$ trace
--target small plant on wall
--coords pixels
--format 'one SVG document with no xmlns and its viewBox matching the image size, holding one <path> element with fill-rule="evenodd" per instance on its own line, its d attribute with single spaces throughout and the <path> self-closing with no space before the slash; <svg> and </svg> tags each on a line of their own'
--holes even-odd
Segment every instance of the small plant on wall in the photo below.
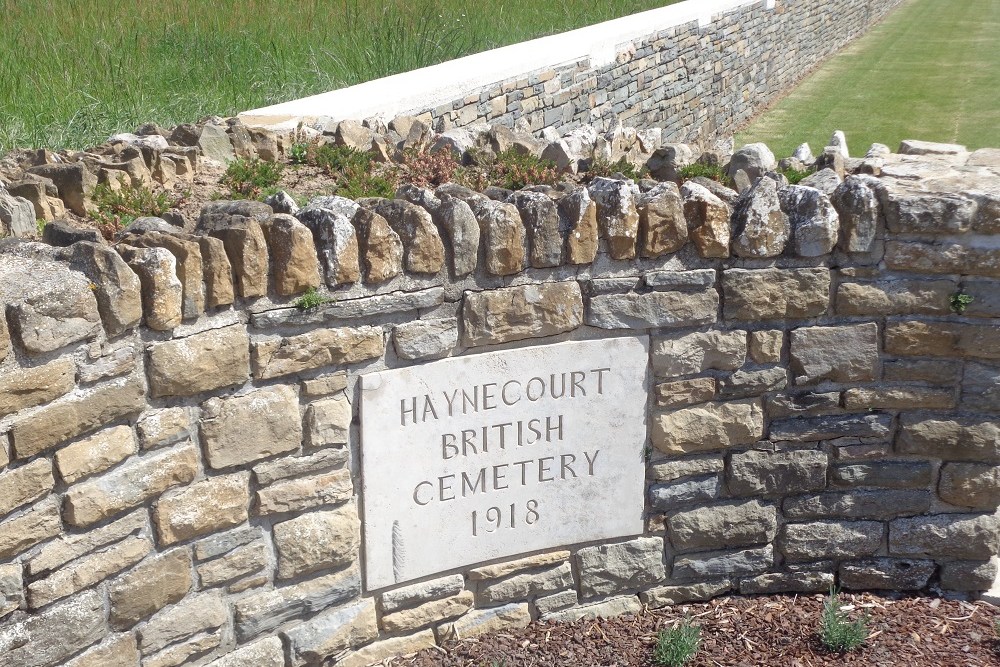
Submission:
<svg viewBox="0 0 1000 667">
<path fill-rule="evenodd" d="M 950 299 L 950 306 L 952 311 L 959 315 L 965 314 L 964 313 L 970 304 L 974 301 L 974 297 L 961 291 L 959 291 L 952 295 Z"/>
</svg>

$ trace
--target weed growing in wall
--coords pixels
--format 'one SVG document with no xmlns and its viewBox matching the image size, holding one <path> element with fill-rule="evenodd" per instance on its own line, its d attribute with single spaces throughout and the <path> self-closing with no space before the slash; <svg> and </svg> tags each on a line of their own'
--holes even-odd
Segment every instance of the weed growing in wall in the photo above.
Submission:
<svg viewBox="0 0 1000 667">
<path fill-rule="evenodd" d="M 795 185 L 799 183 L 804 179 L 809 176 L 812 172 L 808 170 L 800 170 L 793 168 L 786 168 L 784 169 L 779 169 L 779 173 L 783 175 L 791 185 Z"/>
<path fill-rule="evenodd" d="M 697 654 L 700 644 L 701 626 L 691 622 L 690 618 L 685 617 L 672 628 L 665 630 L 661 630 L 658 634 L 653 653 L 653 660 L 654 664 L 665 667 L 680 667 L 688 662 Z"/>
<path fill-rule="evenodd" d="M 725 173 L 720 165 L 696 162 L 681 168 L 676 172 L 683 182 L 697 177 L 704 177 L 728 185 L 729 181 L 728 177 Z"/>
<path fill-rule="evenodd" d="M 950 307 L 953 312 L 959 315 L 963 314 L 969 305 L 974 301 L 974 297 L 960 291 L 953 294 L 950 298 Z"/>
<path fill-rule="evenodd" d="M 515 190 L 531 185 L 555 185 L 562 179 L 556 163 L 510 149 L 498 154 L 492 159 L 484 158 L 482 164 L 476 169 L 467 171 L 464 176 L 465 185 L 481 191 L 490 185 Z"/>
<path fill-rule="evenodd" d="M 638 180 L 647 176 L 648 170 L 644 167 L 638 168 L 623 157 L 614 162 L 598 158 L 595 158 L 590 164 L 585 173 L 586 180 L 589 181 L 594 178 L 601 177 L 609 178 L 617 174 L 624 176 L 629 179 Z"/>
<path fill-rule="evenodd" d="M 868 615 L 851 621 L 840 599 L 839 592 L 832 587 L 825 601 L 821 618 L 820 639 L 824 647 L 833 652 L 844 653 L 858 648 L 868 639 Z"/>
<path fill-rule="evenodd" d="M 314 287 L 309 287 L 306 291 L 293 302 L 293 306 L 302 311 L 310 310 L 318 307 L 326 303 L 330 302 L 330 299 L 322 296 Z"/>
<path fill-rule="evenodd" d="M 275 187 L 281 179 L 284 167 L 280 162 L 266 162 L 256 158 L 246 159 L 240 158 L 231 163 L 220 180 L 221 184 L 229 188 L 231 198 L 237 198 L 256 199 L 273 193 Z"/>
<path fill-rule="evenodd" d="M 154 192 L 147 187 L 127 188 L 113 190 L 106 185 L 98 185 L 91 197 L 95 207 L 90 216 L 95 220 L 101 233 L 105 238 L 112 239 L 116 233 L 126 228 L 138 218 L 149 216 L 157 217 L 180 204 L 184 197 L 175 195 L 164 191 Z"/>
</svg>

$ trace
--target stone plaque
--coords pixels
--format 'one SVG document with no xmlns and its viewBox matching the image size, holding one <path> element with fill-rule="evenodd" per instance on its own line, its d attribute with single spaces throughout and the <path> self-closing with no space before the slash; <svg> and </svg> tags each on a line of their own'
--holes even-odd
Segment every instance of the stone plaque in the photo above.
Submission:
<svg viewBox="0 0 1000 667">
<path fill-rule="evenodd" d="M 439 361 L 415 367 L 371 373 L 361 378 L 363 519 L 367 587 L 375 590 L 459 567 L 565 545 L 640 534 L 643 530 L 648 357 L 648 337 L 634 337 L 545 345 Z"/>
</svg>

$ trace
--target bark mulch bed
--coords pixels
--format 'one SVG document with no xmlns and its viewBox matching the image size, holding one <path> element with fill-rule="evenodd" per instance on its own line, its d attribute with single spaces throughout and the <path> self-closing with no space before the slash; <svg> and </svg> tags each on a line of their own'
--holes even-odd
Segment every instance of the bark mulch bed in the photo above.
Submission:
<svg viewBox="0 0 1000 667">
<path fill-rule="evenodd" d="M 650 667 L 657 632 L 687 615 L 702 627 L 700 651 L 685 667 L 810 667 L 822 665 L 854 666 L 971 667 L 1000 665 L 1000 644 L 994 631 L 994 619 L 1000 618 L 1000 609 L 983 602 L 970 602 L 927 597 L 905 597 L 866 594 L 842 595 L 842 603 L 852 604 L 851 618 L 869 611 L 870 636 L 861 649 L 845 654 L 830 653 L 823 648 L 817 635 L 824 595 L 779 595 L 748 598 L 730 597 L 604 620 L 589 619 L 565 624 L 535 622 L 525 629 L 446 643 L 442 648 L 428 649 L 408 658 L 398 658 L 388 663 L 394 667 L 507 667 L 558 666 L 575 667 Z"/>
</svg>

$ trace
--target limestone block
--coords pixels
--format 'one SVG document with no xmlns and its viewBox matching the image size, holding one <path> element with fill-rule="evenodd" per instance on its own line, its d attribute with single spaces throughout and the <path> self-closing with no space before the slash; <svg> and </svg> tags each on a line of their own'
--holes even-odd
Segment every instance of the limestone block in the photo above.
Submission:
<svg viewBox="0 0 1000 667">
<path fill-rule="evenodd" d="M 879 558 L 840 563 L 839 574 L 841 585 L 848 589 L 865 590 L 885 590 L 902 591 L 923 589 L 936 570 L 936 565 L 933 561 L 921 560 Z"/>
<path fill-rule="evenodd" d="M 241 524 L 248 519 L 249 493 L 249 472 L 242 472 L 229 475 L 208 478 L 162 498 L 158 502 L 153 513 L 160 544 L 167 545 Z"/>
<path fill-rule="evenodd" d="M 770 437 L 776 441 L 812 442 L 840 438 L 876 438 L 887 439 L 892 432 L 892 420 L 891 415 L 870 414 L 866 415 L 828 416 L 774 420 L 770 423 Z"/>
<path fill-rule="evenodd" d="M 895 519 L 889 525 L 889 553 L 893 555 L 974 560 L 987 560 L 995 555 L 997 538 L 1000 533 L 997 520 L 992 514 L 941 514 L 937 515 Z"/>
<path fill-rule="evenodd" d="M 190 396 L 224 387 L 244 384 L 248 377 L 250 356 L 248 336 L 243 325 L 234 325 L 221 329 L 211 330 L 180 339 L 156 343 L 150 346 L 148 354 L 148 370 L 151 394 L 155 397 Z"/>
<path fill-rule="evenodd" d="M 104 380 L 116 378 L 131 374 L 138 366 L 138 346 L 136 341 L 130 341 L 118 346 L 103 345 L 96 342 L 87 348 L 86 360 L 82 362 L 78 370 L 77 379 L 80 384 L 92 384 Z"/>
<path fill-rule="evenodd" d="M 314 448 L 325 447 L 333 445 L 346 445 L 349 439 L 350 427 L 352 419 L 352 406 L 345 395 L 341 394 L 334 397 L 314 402 L 308 408 L 306 412 L 306 421 L 309 445 Z"/>
<path fill-rule="evenodd" d="M 359 246 L 361 268 L 363 269 L 365 282 L 372 283 L 382 282 L 401 274 L 403 269 L 403 245 L 400 238 L 383 217 L 367 209 L 359 209 L 354 218 Z"/>
<path fill-rule="evenodd" d="M 643 293 L 610 294 L 591 297 L 589 301 L 586 323 L 591 326 L 607 329 L 630 329 L 691 327 L 714 323 L 717 319 L 719 296 L 717 291 L 710 289 L 696 292 L 666 291 Z"/>
<path fill-rule="evenodd" d="M 925 356 L 945 356 L 992 360 L 1000 359 L 1000 329 L 992 325 L 978 325 L 947 322 L 904 321 L 888 323 L 885 333 L 885 348 L 888 353 L 900 355 Z"/>
<path fill-rule="evenodd" d="M 720 496 L 722 489 L 721 481 L 718 475 L 689 478 L 685 480 L 663 484 L 651 485 L 649 489 L 650 501 L 652 508 L 658 511 L 666 511 L 674 508 L 679 505 L 695 502 L 706 502 L 716 499 Z"/>
<path fill-rule="evenodd" d="M 791 235 L 791 229 L 788 217 L 781 209 L 776 182 L 769 178 L 761 178 L 746 192 L 742 194 L 733 214 L 734 235 L 733 244 L 733 253 L 738 256 L 749 258 L 763 258 L 776 257 L 782 253 Z"/>
<path fill-rule="evenodd" d="M 143 450 L 152 449 L 176 443 L 189 438 L 193 431 L 190 415 L 187 408 L 177 407 L 146 411 L 139 417 L 136 427 L 140 444 Z"/>
<path fill-rule="evenodd" d="M 635 257 L 639 226 L 639 214 L 636 208 L 635 198 L 628 182 L 599 177 L 592 180 L 588 187 L 591 196 L 597 206 L 598 223 L 601 235 L 607 240 L 611 259 L 630 259 Z"/>
<path fill-rule="evenodd" d="M 25 458 L 47 450 L 75 437 L 86 434 L 117 421 L 135 417 L 145 406 L 144 390 L 140 383 L 131 378 L 111 382 L 78 394 L 72 394 L 56 401 L 15 422 L 11 430 L 15 455 L 19 458 Z"/>
<path fill-rule="evenodd" d="M 369 599 L 363 599 L 349 605 L 328 610 L 307 621 L 298 624 L 286 633 L 291 647 L 292 665 L 308 665 L 319 664 L 324 660 L 339 654 L 345 649 L 355 648 L 372 640 L 379 636 L 374 603 Z"/>
<path fill-rule="evenodd" d="M 300 383 L 301 389 L 301 394 L 303 397 L 312 398 L 334 394 L 347 388 L 347 373 L 342 371 L 319 376 L 312 379 L 304 380 Z"/>
<path fill-rule="evenodd" d="M 667 522 L 671 543 L 679 551 L 686 551 L 740 547 L 766 543 L 773 539 L 777 528 L 776 507 L 753 500 L 744 502 L 728 503 L 678 511 L 670 515 Z"/>
<path fill-rule="evenodd" d="M 59 197 L 72 212 L 83 217 L 87 216 L 89 200 L 97 183 L 97 179 L 86 167 L 83 162 L 72 162 L 74 163 L 46 164 L 29 168 L 28 173 L 43 177 L 52 181 L 58 189 Z"/>
<path fill-rule="evenodd" d="M 575 583 L 570 563 L 566 562 L 545 570 L 516 573 L 501 579 L 490 581 L 480 586 L 479 595 L 483 604 L 487 605 L 507 603 L 556 592 L 574 587 Z"/>
<path fill-rule="evenodd" d="M 642 279 L 646 286 L 658 290 L 696 290 L 714 287 L 716 280 L 716 271 L 712 269 L 697 269 L 686 271 L 649 271 L 645 272 Z"/>
<path fill-rule="evenodd" d="M 398 356 L 404 359 L 434 359 L 446 356 L 454 350 L 458 343 L 459 336 L 457 318 L 441 318 L 443 319 L 418 320 L 397 325 L 393 331 L 393 337 L 394 347 Z"/>
<path fill-rule="evenodd" d="M 252 352 L 254 377 L 258 379 L 269 379 L 317 369 L 327 366 L 346 365 L 380 357 L 385 347 L 382 328 L 364 326 L 355 328 L 317 329 L 301 335 L 285 338 L 265 339 L 254 343 Z"/>
<path fill-rule="evenodd" d="M 315 578 L 280 588 L 254 593 L 237 600 L 234 605 L 236 637 L 243 642 L 266 632 L 271 632 L 290 620 L 313 614 L 356 597 L 360 594 L 360 572 L 355 566 L 343 571 Z"/>
<path fill-rule="evenodd" d="M 83 533 L 62 535 L 43 547 L 27 561 L 27 573 L 33 578 L 58 568 L 76 559 L 113 543 L 118 542 L 145 529 L 148 524 L 146 511 L 142 509 L 97 529 Z"/>
<path fill-rule="evenodd" d="M 729 579 L 719 579 L 701 583 L 681 585 L 660 586 L 640 593 L 640 600 L 647 606 L 653 609 L 680 604 L 684 602 L 708 600 L 732 590 L 732 585 Z"/>
<path fill-rule="evenodd" d="M 1000 250 L 988 247 L 976 247 L 967 243 L 951 243 L 943 241 L 936 243 L 913 241 L 887 241 L 885 248 L 885 262 L 888 268 L 901 271 L 937 274 L 959 274 L 977 276 L 1000 277 Z"/>
<path fill-rule="evenodd" d="M 545 193 L 521 190 L 514 193 L 507 201 L 516 207 L 526 230 L 529 250 L 528 259 L 530 266 L 540 268 L 559 266 L 562 262 L 562 257 L 564 241 L 560 223 L 559 211 L 555 203 Z"/>
<path fill-rule="evenodd" d="M 791 451 L 748 451 L 734 454 L 730 457 L 727 472 L 727 480 L 730 492 L 736 495 L 785 495 L 823 489 L 826 485 L 828 458 L 824 452 L 817 450 L 795 450 Z"/>
<path fill-rule="evenodd" d="M 681 455 L 741 445 L 750 445 L 763 437 L 763 413 L 759 401 L 742 401 L 740 402 L 710 403 L 655 415 L 652 428 L 652 444 L 658 450 L 669 455 Z"/>
<path fill-rule="evenodd" d="M 279 385 L 255 390 L 243 395 L 226 398 L 211 398 L 203 404 L 200 426 L 201 440 L 205 449 L 207 463 L 211 468 L 220 469 L 243 465 L 279 454 L 294 451 L 300 447 L 302 439 L 302 426 L 297 395 L 292 387 Z"/>
<path fill-rule="evenodd" d="M 710 401 L 714 399 L 716 394 L 716 378 L 696 378 L 694 379 L 677 381 L 658 384 L 653 388 L 657 406 L 663 408 L 681 407 L 687 405 L 693 405 Z"/>
<path fill-rule="evenodd" d="M 336 510 L 308 513 L 274 525 L 273 537 L 277 555 L 277 578 L 287 579 L 325 569 L 347 565 L 357 559 L 360 540 L 360 527 L 355 506 L 349 505 Z"/>
<path fill-rule="evenodd" d="M 729 258 L 731 233 L 730 224 L 731 210 L 728 204 L 701 185 L 688 180 L 681 186 L 680 193 L 683 198 L 683 207 L 690 237 L 702 258 Z"/>
<path fill-rule="evenodd" d="M 777 363 L 781 361 L 782 351 L 784 336 L 783 331 L 778 330 L 751 331 L 749 341 L 749 353 L 752 360 L 760 364 L 771 363 Z"/>
<path fill-rule="evenodd" d="M 688 228 L 684 210 L 684 202 L 676 185 L 672 182 L 665 182 L 644 193 L 638 198 L 637 207 L 639 218 L 639 247 L 641 256 L 653 258 L 669 253 L 675 252 L 685 245 L 688 239 Z"/>
<path fill-rule="evenodd" d="M 148 538 L 129 537 L 124 540 L 105 549 L 82 558 L 54 572 L 44 579 L 32 582 L 28 587 L 28 596 L 30 608 L 36 609 L 85 589 L 91 588 L 105 579 L 137 563 L 153 549 L 153 544 Z"/>
<path fill-rule="evenodd" d="M 332 209 L 311 204 L 298 213 L 298 219 L 311 231 L 319 250 L 319 255 L 325 271 L 327 287 L 333 288 L 339 285 L 357 282 L 360 278 L 359 245 L 357 232 L 350 218 Z M 312 247 L 311 239 L 308 246 Z"/>
<path fill-rule="evenodd" d="M 19 562 L 0 566 L 0 620 L 12 612 L 25 606 L 25 596 L 22 566 Z"/>
<path fill-rule="evenodd" d="M 561 225 L 566 231 L 565 259 L 568 264 L 589 264 L 596 258 L 599 245 L 597 214 L 597 206 L 586 187 L 578 187 L 557 201 L 561 221 Z"/>
<path fill-rule="evenodd" d="M 450 575 L 445 577 L 382 592 L 380 606 L 385 613 L 391 613 L 407 607 L 419 605 L 432 600 L 436 600 L 456 595 L 464 589 L 465 583 L 462 575 Z"/>
<path fill-rule="evenodd" d="M 729 551 L 715 551 L 689 554 L 675 557 L 671 574 L 673 578 L 695 578 L 699 579 L 754 575 L 765 572 L 773 567 L 775 559 L 773 545 L 758 548 Z"/>
<path fill-rule="evenodd" d="M 555 622 L 570 622 L 590 618 L 611 618 L 627 614 L 636 615 L 642 612 L 642 606 L 637 596 L 633 595 L 622 595 L 597 602 L 593 602 L 551 613 L 540 620 Z"/>
<path fill-rule="evenodd" d="M 788 216 L 792 231 L 795 254 L 801 257 L 818 257 L 831 253 L 839 238 L 840 221 L 836 210 L 827 195 L 814 188 L 798 185 L 791 185 L 779 191 L 779 198 L 782 209 Z"/>
<path fill-rule="evenodd" d="M 886 462 L 874 461 L 867 463 L 844 464 L 835 466 L 831 472 L 831 484 L 838 486 L 861 486 L 887 488 L 926 488 L 931 482 L 931 465 L 927 462 Z"/>
<path fill-rule="evenodd" d="M 402 655 L 415 653 L 424 649 L 435 647 L 435 636 L 433 631 L 428 629 L 412 635 L 385 639 L 368 645 L 347 655 L 337 662 L 337 667 L 365 667 L 383 662 L 384 660 Z"/>
<path fill-rule="evenodd" d="M 579 601 L 579 597 L 576 591 L 571 589 L 547 596 L 537 598 L 534 603 L 536 611 L 540 617 L 578 605 Z"/>
<path fill-rule="evenodd" d="M 43 541 L 59 534 L 62 530 L 58 499 L 50 497 L 33 506 L 19 516 L 0 522 L 0 559 L 8 560 Z"/>
<path fill-rule="evenodd" d="M 321 284 L 317 254 L 312 231 L 290 215 L 275 215 L 272 219 L 264 223 L 262 227 L 271 260 L 271 269 L 275 291 L 280 295 L 288 296 L 301 293 L 310 288 L 316 288 Z"/>
<path fill-rule="evenodd" d="M 954 461 L 966 461 L 1000 463 L 1000 426 L 993 420 L 982 418 L 922 418 L 918 416 L 904 415 L 901 420 L 901 427 L 896 443 L 896 448 L 899 453 L 925 456 Z"/>
<path fill-rule="evenodd" d="M 55 460 L 60 476 L 66 484 L 72 484 L 87 476 L 104 471 L 137 452 L 137 444 L 132 430 L 126 425 L 103 430 L 94 435 L 74 443 L 56 452 Z"/>
<path fill-rule="evenodd" d="M 71 525 L 80 527 L 87 526 L 144 503 L 170 488 L 191 482 L 198 473 L 198 452 L 195 446 L 186 446 L 170 450 L 160 451 L 141 457 L 136 457 L 102 476 L 73 486 L 67 493 L 64 500 L 66 521 Z"/>
<path fill-rule="evenodd" d="M 420 629 L 439 622 L 451 620 L 464 614 L 472 608 L 474 601 L 474 594 L 470 591 L 463 591 L 458 594 L 447 598 L 427 602 L 416 607 L 406 609 L 383 615 L 381 622 L 382 628 L 389 633 L 401 633 Z"/>
<path fill-rule="evenodd" d="M 982 412 L 1000 413 L 1000 368 L 970 362 L 965 364 L 962 382 L 962 403 L 964 408 Z"/>
<path fill-rule="evenodd" d="M 464 344 L 471 347 L 549 336 L 575 329 L 583 323 L 583 304 L 579 284 L 574 281 L 519 286 L 480 292 L 466 292 L 463 303 Z"/>
<path fill-rule="evenodd" d="M 961 370 L 959 362 L 951 360 L 926 360 L 903 359 L 887 361 L 884 365 L 884 380 L 888 382 L 925 382 L 931 384 L 942 385 L 957 384 Z"/>
<path fill-rule="evenodd" d="M 182 309 L 184 319 L 194 319 L 201 315 L 205 307 L 205 298 L 203 282 L 204 274 L 201 248 L 199 244 L 195 241 L 160 232 L 147 232 L 140 235 L 131 235 L 125 238 L 129 246 L 166 249 L 174 256 L 176 263 L 176 276 L 182 285 L 183 299 Z"/>
<path fill-rule="evenodd" d="M 940 585 L 944 590 L 965 591 L 985 591 L 991 588 L 997 574 L 997 566 L 994 560 L 989 561 L 955 561 L 942 564 L 940 575 Z"/>
<path fill-rule="evenodd" d="M 481 228 L 481 236 L 485 252 L 485 267 L 488 273 L 500 276 L 511 275 L 519 272 L 525 268 L 525 228 L 517 207 L 512 204 L 486 200 L 476 204 L 473 209 Z M 594 224 L 596 228 L 596 208 L 594 208 Z M 569 249 L 571 263 L 575 255 Z"/>
<path fill-rule="evenodd" d="M 141 285 L 139 277 L 131 270 L 123 259 L 112 249 L 104 245 L 90 242 L 79 242 L 59 251 L 57 257 L 69 263 L 70 267 L 83 273 L 94 286 L 93 291 L 104 326 L 109 336 L 116 336 L 137 325 L 142 317 Z"/>
<path fill-rule="evenodd" d="M 826 380 L 844 383 L 873 381 L 879 372 L 879 335 L 877 323 L 866 324 L 835 327 L 805 327 L 791 331 L 790 365 L 795 377 L 796 384 L 814 384 Z"/>
<path fill-rule="evenodd" d="M 207 588 L 225 585 L 230 592 L 238 592 L 257 585 L 258 580 L 262 584 L 267 582 L 271 566 L 272 550 L 259 539 L 250 543 L 235 548 L 220 557 L 198 565 L 196 569 L 201 588 Z"/>
<path fill-rule="evenodd" d="M 926 281 L 894 279 L 867 283 L 846 282 L 838 286 L 835 303 L 836 313 L 844 315 L 895 315 L 910 314 L 947 315 L 951 312 L 949 300 L 958 288 L 953 281 Z"/>
<path fill-rule="evenodd" d="M 187 238 L 197 241 L 202 257 L 206 299 L 206 307 L 212 309 L 233 303 L 235 299 L 232 271 L 232 265 L 226 253 L 223 241 L 217 238 L 202 235 Z"/>
<path fill-rule="evenodd" d="M 269 267 L 269 256 L 265 238 L 260 223 L 269 219 L 271 215 L 271 208 L 263 203 L 259 204 L 267 210 L 245 210 L 244 204 L 235 209 L 230 206 L 231 202 L 216 202 L 203 207 L 197 229 L 201 233 L 220 239 L 223 243 L 236 277 L 235 284 L 241 297 L 250 298 L 265 296 L 267 292 Z M 229 212 L 231 208 L 239 213 Z"/>
<path fill-rule="evenodd" d="M 111 635 L 100 644 L 90 649 L 68 662 L 64 663 L 64 667 L 107 667 L 112 666 L 133 667 L 139 664 L 140 658 L 135 636 L 129 633 Z"/>
<path fill-rule="evenodd" d="M 280 637 L 268 637 L 240 647 L 207 664 L 206 667 L 285 667 L 284 651 Z"/>
<path fill-rule="evenodd" d="M 512 603 L 499 607 L 473 610 L 452 623 L 444 624 L 438 628 L 438 637 L 442 640 L 467 639 L 486 634 L 527 627 L 531 620 L 528 603 Z"/>
<path fill-rule="evenodd" d="M 899 388 L 869 389 L 855 388 L 844 392 L 844 407 L 849 410 L 888 409 L 950 409 L 955 407 L 954 393 L 951 389 L 911 388 Z"/>
<path fill-rule="evenodd" d="M 295 325 L 318 324 L 329 321 L 357 318 L 369 318 L 379 315 L 408 312 L 441 305 L 444 301 L 445 292 L 443 287 L 438 286 L 416 291 L 399 291 L 354 299 L 335 300 L 331 302 L 303 312 L 296 308 L 286 308 L 270 310 L 251 315 L 251 321 L 256 328 L 265 328 L 286 325 Z"/>
<path fill-rule="evenodd" d="M 26 465 L 4 472 L 0 472 L 0 517 L 6 516 L 18 508 L 42 497 L 49 493 L 55 485 L 55 481 L 52 477 L 52 464 L 46 459 L 36 459 Z"/>
<path fill-rule="evenodd" d="M 670 460 L 653 464 L 651 468 L 652 478 L 660 482 L 667 482 L 685 477 L 713 474 L 723 472 L 724 468 L 724 459 L 720 456 L 710 455 L 679 460 Z"/>
<path fill-rule="evenodd" d="M 111 582 L 108 588 L 110 607 L 109 623 L 115 629 L 126 630 L 167 606 L 183 599 L 191 589 L 193 581 L 191 572 L 192 562 L 190 552 L 183 547 L 151 558 Z"/>
<path fill-rule="evenodd" d="M 731 269 L 724 270 L 722 281 L 725 319 L 732 320 L 800 319 L 819 316 L 826 313 L 829 305 L 830 273 L 827 268 L 807 268 L 803 269 L 763 269 L 759 270 Z"/>
<path fill-rule="evenodd" d="M 912 193 L 894 188 L 887 188 L 882 198 L 887 227 L 890 232 L 901 234 L 955 234 L 969 232 L 978 206 L 975 200 L 953 193 Z"/>
<path fill-rule="evenodd" d="M 146 656 L 143 662 L 144 667 L 176 667 L 187 664 L 201 656 L 207 654 L 221 645 L 223 638 L 221 629 L 210 629 L 197 633 L 188 638 L 180 640 L 157 652 Z"/>
<path fill-rule="evenodd" d="M 580 590 L 583 597 L 595 597 L 648 587 L 665 579 L 664 552 L 663 539 L 658 537 L 643 537 L 626 542 L 585 547 L 577 552 L 576 559 L 580 575 Z"/>
<path fill-rule="evenodd" d="M 480 242 L 480 229 L 478 221 L 470 206 L 461 199 L 442 193 L 440 197 L 440 204 L 432 213 L 433 220 L 445 233 L 450 243 L 450 254 L 451 272 L 454 277 L 465 276 L 475 271 L 478 261 L 478 254 Z"/>
<path fill-rule="evenodd" d="M 708 370 L 735 370 L 744 364 L 747 351 L 746 331 L 715 331 L 694 333 L 677 338 L 668 338 L 654 337 L 652 349 L 652 364 L 655 374 L 670 377 L 676 377 L 701 373 Z"/>
<path fill-rule="evenodd" d="M 255 507 L 255 514 L 263 516 L 279 513 L 292 512 L 300 512 L 311 508 L 340 503 L 350 499 L 353 494 L 353 485 L 349 470 L 337 470 L 303 478 L 288 479 L 274 484 L 257 492 Z"/>
<path fill-rule="evenodd" d="M 733 154 L 729 166 L 729 178 L 734 177 L 737 171 L 743 170 L 752 181 L 759 178 L 769 171 L 777 170 L 777 160 L 765 143 L 751 143 L 743 146 Z"/>
<path fill-rule="evenodd" d="M 995 510 L 1000 503 L 1000 467 L 994 465 L 971 463 L 945 463 L 941 470 L 938 492 L 944 501 L 954 505 L 984 510 Z"/>
<path fill-rule="evenodd" d="M 784 510 L 787 519 L 828 518 L 852 518 L 885 519 L 899 516 L 920 514 L 928 510 L 932 502 L 931 492 L 925 490 L 850 490 L 846 491 L 836 491 L 785 499 Z"/>
<path fill-rule="evenodd" d="M 5 309 L 0 309 L 0 362 L 3 362 L 11 352 L 11 342 L 10 335 L 6 319 Z"/>
<path fill-rule="evenodd" d="M 791 523 L 786 525 L 780 541 L 780 547 L 788 562 L 812 561 L 830 558 L 834 559 L 857 558 L 876 554 L 882 543 L 884 525 L 880 522 L 868 521 L 813 521 L 808 523 Z"/>
<path fill-rule="evenodd" d="M 863 175 L 851 175 L 838 185 L 831 195 L 831 200 L 840 218 L 841 224 L 841 234 L 839 246 L 842 251 L 852 253 L 869 252 L 876 236 L 881 209 L 878 192 L 882 187 L 878 179 Z"/>
<path fill-rule="evenodd" d="M 406 270 L 413 273 L 436 274 L 443 268 L 445 256 L 444 247 L 437 229 L 429 213 L 418 206 L 403 200 L 378 200 L 371 209 L 384 218 L 403 243 L 403 263 Z"/>
<path fill-rule="evenodd" d="M 254 475 L 259 485 L 264 486 L 293 477 L 303 477 L 314 473 L 344 466 L 348 461 L 350 452 L 345 449 L 326 449 L 309 456 L 284 457 L 268 462 L 261 463 L 253 467 Z"/>
<path fill-rule="evenodd" d="M 763 595 L 792 592 L 828 592 L 835 582 L 835 578 L 832 573 L 803 571 L 803 572 L 786 572 L 759 575 L 749 579 L 742 579 L 739 584 L 739 590 L 742 595 Z"/>
<path fill-rule="evenodd" d="M 193 594 L 187 597 L 179 603 L 158 612 L 145 624 L 138 629 L 139 647 L 144 656 L 150 655 L 179 640 L 187 638 L 193 635 L 220 627 L 228 622 L 229 614 L 228 606 L 221 591 L 213 591 Z"/>
<path fill-rule="evenodd" d="M 23 667 L 49 667 L 63 663 L 76 653 L 102 639 L 107 633 L 104 617 L 104 603 L 99 591 L 88 591 L 35 614 L 5 625 L 0 631 L 0 646 L 5 646 L 4 659 L 8 664 Z"/>
</svg>

